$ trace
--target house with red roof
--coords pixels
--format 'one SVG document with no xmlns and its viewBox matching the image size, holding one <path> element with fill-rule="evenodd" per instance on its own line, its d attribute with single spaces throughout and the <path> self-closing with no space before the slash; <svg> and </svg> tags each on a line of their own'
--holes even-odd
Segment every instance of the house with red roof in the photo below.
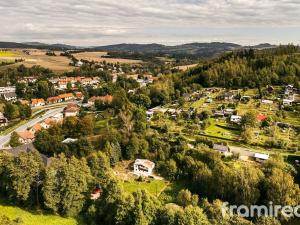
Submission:
<svg viewBox="0 0 300 225">
<path fill-rule="evenodd" d="M 260 114 L 256 116 L 256 120 L 259 122 L 262 122 L 268 118 L 268 117 L 262 114 Z"/>
</svg>

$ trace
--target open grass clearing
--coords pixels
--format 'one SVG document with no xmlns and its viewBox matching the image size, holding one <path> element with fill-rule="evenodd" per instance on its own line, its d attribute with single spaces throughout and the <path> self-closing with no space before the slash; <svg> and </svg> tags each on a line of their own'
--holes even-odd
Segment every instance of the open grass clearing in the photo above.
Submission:
<svg viewBox="0 0 300 225">
<path fill-rule="evenodd" d="M 33 212 L 28 211 L 5 203 L 5 201 L 0 200 L 0 215 L 4 215 L 6 216 L 12 220 L 14 220 L 18 218 L 24 223 L 21 224 L 30 225 L 46 225 L 44 224 L 51 225 L 76 225 L 79 223 L 73 218 L 64 218 L 59 216 L 53 215 L 41 214 Z"/>
</svg>

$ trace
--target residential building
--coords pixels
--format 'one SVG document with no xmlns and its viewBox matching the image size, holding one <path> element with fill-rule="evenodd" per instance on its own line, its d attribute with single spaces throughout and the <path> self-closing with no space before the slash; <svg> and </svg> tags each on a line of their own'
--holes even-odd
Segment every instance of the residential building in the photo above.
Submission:
<svg viewBox="0 0 300 225">
<path fill-rule="evenodd" d="M 141 176 L 148 176 L 152 175 L 153 170 L 155 166 L 155 162 L 154 164 L 152 161 L 144 159 L 136 159 L 134 163 L 134 174 Z"/>
<path fill-rule="evenodd" d="M 68 106 L 64 108 L 64 117 L 73 117 L 78 115 L 80 110 L 80 107 L 76 104 L 71 103 L 67 105 Z"/>
<path fill-rule="evenodd" d="M 53 104 L 61 102 L 63 100 L 58 96 L 53 96 L 55 97 L 51 97 L 47 98 L 47 104 Z"/>
<path fill-rule="evenodd" d="M 102 101 L 107 103 L 111 103 L 113 100 L 113 96 L 109 95 L 105 95 L 107 96 L 94 96 L 89 99 L 88 98 L 88 102 L 90 105 L 94 105 L 96 100 Z"/>
<path fill-rule="evenodd" d="M 13 102 L 17 100 L 17 96 L 15 92 L 11 92 L 9 93 L 5 93 L 3 94 L 3 98 L 7 101 L 12 101 Z"/>
<path fill-rule="evenodd" d="M 240 124 L 242 117 L 238 115 L 232 115 L 230 118 L 230 122 L 238 124 Z"/>
<path fill-rule="evenodd" d="M 2 112 L 0 112 L 0 127 L 3 127 L 8 125 L 8 119 L 4 116 Z"/>
<path fill-rule="evenodd" d="M 16 89 L 16 87 L 14 86 L 6 86 L 4 87 L 0 87 L 0 95 L 6 94 L 9 93 L 15 93 Z"/>
<path fill-rule="evenodd" d="M 33 133 L 29 131 L 25 130 L 27 131 L 17 132 L 17 133 L 19 137 L 19 141 L 23 144 L 28 144 L 33 142 L 35 137 Z"/>
<path fill-rule="evenodd" d="M 31 106 L 34 107 L 40 107 L 45 105 L 45 100 L 41 98 L 42 99 L 32 99 L 31 102 Z"/>
<path fill-rule="evenodd" d="M 269 155 L 268 154 L 256 153 L 254 155 L 255 160 L 258 162 L 262 163 L 269 159 Z"/>
<path fill-rule="evenodd" d="M 84 96 L 82 92 L 76 92 L 75 95 L 76 99 L 79 100 L 83 100 Z"/>
<path fill-rule="evenodd" d="M 71 93 L 64 93 L 66 94 L 62 94 L 58 96 L 62 101 L 69 101 L 74 99 L 74 95 Z"/>
</svg>

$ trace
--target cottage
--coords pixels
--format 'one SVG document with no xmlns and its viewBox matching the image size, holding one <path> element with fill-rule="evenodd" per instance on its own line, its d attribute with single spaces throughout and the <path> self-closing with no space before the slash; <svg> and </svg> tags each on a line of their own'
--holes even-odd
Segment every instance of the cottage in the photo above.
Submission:
<svg viewBox="0 0 300 225">
<path fill-rule="evenodd" d="M 69 101 L 74 99 L 74 95 L 71 93 L 64 93 L 66 94 L 62 94 L 58 96 L 62 101 Z"/>
<path fill-rule="evenodd" d="M 153 170 L 155 166 L 155 163 L 151 162 L 150 160 L 142 159 L 136 159 L 134 163 L 134 174 L 141 176 L 149 176 L 151 175 Z"/>
<path fill-rule="evenodd" d="M 273 104 L 273 101 L 272 100 L 262 99 L 261 102 L 263 104 Z"/>
<path fill-rule="evenodd" d="M 94 105 L 96 100 L 102 101 L 107 103 L 111 103 L 113 100 L 113 96 L 109 95 L 105 95 L 107 96 L 94 96 L 89 99 L 88 100 L 88 104 L 90 105 Z"/>
<path fill-rule="evenodd" d="M 241 122 L 242 118 L 241 116 L 237 115 L 232 115 L 230 118 L 230 122 L 238 124 Z"/>
<path fill-rule="evenodd" d="M 84 97 L 82 92 L 77 92 L 76 91 L 75 96 L 77 100 L 82 100 Z"/>
<path fill-rule="evenodd" d="M 226 92 L 222 94 L 217 97 L 217 99 L 222 100 L 224 100 L 229 101 L 233 99 L 234 95 L 232 92 Z"/>
<path fill-rule="evenodd" d="M 213 149 L 222 153 L 227 152 L 229 152 L 229 147 L 225 145 L 221 144 L 214 144 L 213 147 Z"/>
<path fill-rule="evenodd" d="M 17 132 L 17 133 L 19 137 L 19 141 L 23 144 L 28 144 L 33 142 L 35 137 L 34 138 L 34 134 L 32 132 L 28 131 L 23 131 L 21 132 Z"/>
<path fill-rule="evenodd" d="M 213 147 L 213 149 L 217 151 L 226 157 L 231 156 L 232 156 L 232 152 L 231 154 L 229 147 L 225 145 L 221 144 L 214 144 Z"/>
<path fill-rule="evenodd" d="M 67 105 L 68 106 L 64 108 L 64 117 L 73 117 L 78 115 L 80 110 L 80 107 L 76 104 L 71 103 Z"/>
<path fill-rule="evenodd" d="M 269 159 L 269 155 L 267 154 L 256 153 L 255 152 L 254 157 L 257 162 L 263 163 L 265 161 Z"/>
<path fill-rule="evenodd" d="M 3 127 L 8 125 L 8 119 L 4 116 L 2 112 L 0 112 L 0 127 Z"/>
<path fill-rule="evenodd" d="M 265 121 L 268 117 L 262 114 L 260 114 L 256 116 L 256 120 L 259 122 L 261 122 Z"/>
<path fill-rule="evenodd" d="M 44 99 L 32 99 L 31 102 L 31 106 L 34 107 L 38 107 L 46 105 L 45 104 L 45 103 Z"/>
<path fill-rule="evenodd" d="M 6 94 L 9 93 L 15 93 L 16 89 L 16 87 L 14 86 L 6 86 L 4 87 L 0 87 L 0 95 Z"/>
<path fill-rule="evenodd" d="M 17 100 L 17 96 L 15 92 L 9 92 L 11 93 L 7 93 L 3 94 L 3 98 L 7 101 L 12 101 L 13 102 Z"/>
<path fill-rule="evenodd" d="M 58 96 L 53 96 L 55 97 L 51 97 L 47 98 L 47 104 L 53 104 L 61 102 L 63 100 Z"/>
<path fill-rule="evenodd" d="M 225 115 L 223 110 L 216 110 L 214 113 L 214 117 L 219 118 L 220 117 L 224 117 L 224 115 Z"/>
</svg>

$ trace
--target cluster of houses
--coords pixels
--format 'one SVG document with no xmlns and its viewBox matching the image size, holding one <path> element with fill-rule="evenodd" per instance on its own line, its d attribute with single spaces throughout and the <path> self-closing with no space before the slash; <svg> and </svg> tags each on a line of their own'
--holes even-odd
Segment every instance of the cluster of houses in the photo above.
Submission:
<svg viewBox="0 0 300 225">
<path fill-rule="evenodd" d="M 148 84 L 152 84 L 155 81 L 159 79 L 158 77 L 154 77 L 154 76 L 150 74 L 146 75 L 142 75 L 142 76 L 138 74 L 134 74 L 130 75 L 126 75 L 127 80 L 128 79 L 132 79 L 138 82 L 140 86 L 140 87 L 144 87 L 148 85 Z"/>
<path fill-rule="evenodd" d="M 48 129 L 52 126 L 56 124 L 60 124 L 62 123 L 64 118 L 78 116 L 80 109 L 79 105 L 73 103 L 69 103 L 64 109 L 62 113 L 58 113 L 51 117 L 50 117 L 39 123 L 37 123 L 28 130 L 17 132 L 19 139 L 20 143 L 24 144 L 28 144 L 33 142 L 35 138 L 35 134 L 39 131 L 43 129 Z"/>
<path fill-rule="evenodd" d="M 53 104 L 63 102 L 71 101 L 76 99 L 77 100 L 82 100 L 84 96 L 83 96 L 82 92 L 75 92 L 75 94 L 71 93 L 67 93 L 61 94 L 60 95 L 47 98 L 46 102 L 45 100 L 41 98 L 42 99 L 32 99 L 31 102 L 31 107 L 39 107 L 43 106 L 47 104 Z"/>
<path fill-rule="evenodd" d="M 49 81 L 50 82 L 53 84 L 54 84 L 55 88 L 59 90 L 65 90 L 68 88 L 68 84 L 71 88 L 75 88 L 79 83 L 82 86 L 91 86 L 96 88 L 100 82 L 100 78 L 98 77 L 86 77 L 79 76 L 75 77 L 66 77 L 50 78 Z"/>
</svg>

